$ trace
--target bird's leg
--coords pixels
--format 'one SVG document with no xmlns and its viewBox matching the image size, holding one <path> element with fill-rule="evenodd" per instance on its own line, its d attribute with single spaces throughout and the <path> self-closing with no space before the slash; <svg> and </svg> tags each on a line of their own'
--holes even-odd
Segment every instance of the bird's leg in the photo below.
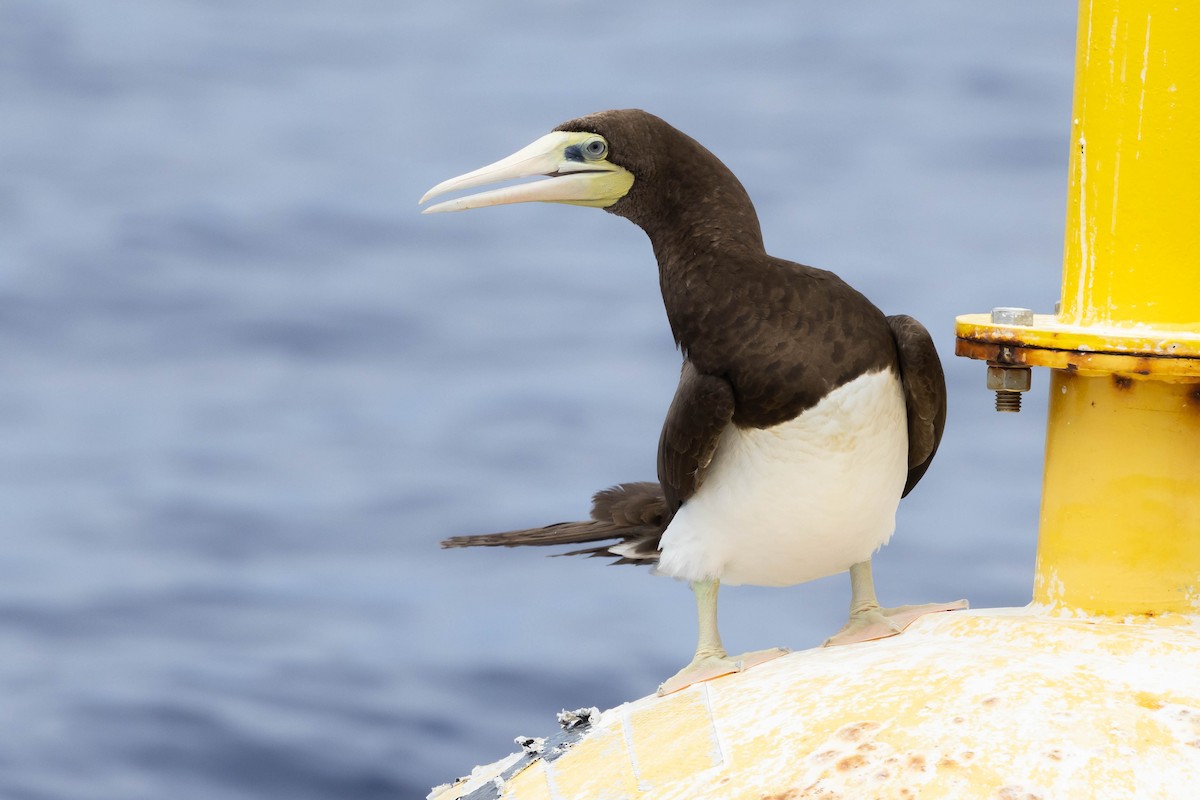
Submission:
<svg viewBox="0 0 1200 800">
<path fill-rule="evenodd" d="M 717 596 L 720 582 L 715 579 L 691 582 L 697 604 L 699 633 L 697 646 L 693 661 L 658 687 L 658 695 L 662 696 L 678 691 L 691 685 L 745 669 L 787 653 L 787 649 L 779 648 L 751 652 L 733 657 L 728 656 L 721 642 L 717 624 Z"/>
<path fill-rule="evenodd" d="M 969 607 L 966 600 L 960 600 L 949 603 L 935 603 L 919 605 L 907 605 L 891 608 L 880 607 L 877 601 L 874 587 L 870 559 L 850 567 L 852 591 L 849 620 L 838 633 L 826 640 L 823 646 L 833 646 L 889 637 L 900 633 L 919 617 L 929 613 L 965 609 Z"/>
</svg>

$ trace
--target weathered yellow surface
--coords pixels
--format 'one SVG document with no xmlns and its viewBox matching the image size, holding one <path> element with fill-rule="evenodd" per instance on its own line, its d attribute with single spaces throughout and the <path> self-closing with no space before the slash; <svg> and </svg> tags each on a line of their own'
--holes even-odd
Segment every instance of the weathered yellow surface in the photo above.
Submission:
<svg viewBox="0 0 1200 800">
<path fill-rule="evenodd" d="M 1200 297 L 1200 224 L 1200 149 L 1196 145 L 1200 118 L 1200 3 L 1171 0 L 1089 0 L 1080 3 L 1061 314 L 1064 323 L 1087 325 L 1144 325 L 1160 330 L 1200 331 L 1197 302 Z"/>
<path fill-rule="evenodd" d="M 499 796 L 508 800 L 695 800 L 799 800 L 803 798 L 1045 798 L 1188 798 L 1200 784 L 1200 633 L 1191 618 L 1168 616 L 1166 624 L 1054 617 L 1041 610 L 1005 609 L 935 614 L 920 619 L 900 636 L 863 644 L 794 653 L 748 671 L 701 684 L 665 698 L 650 696 L 603 713 L 585 738 L 552 763 L 538 761 L 508 781 Z M 465 796 L 500 772 L 500 763 L 433 797 L 443 800 Z"/>
<path fill-rule="evenodd" d="M 573 758 L 561 758 L 544 766 L 544 784 L 539 781 L 531 781 L 530 786 L 544 787 L 544 793 L 532 795 L 571 798 L 596 798 L 602 800 L 609 798 L 635 797 L 639 791 L 634 762 L 627 757 L 628 747 L 624 729 L 610 728 L 598 730 L 576 745 L 572 752 Z M 594 767 L 595 763 L 609 763 L 610 767 L 603 776 L 598 776 Z"/>
<path fill-rule="evenodd" d="M 1089 377 L 1056 370 L 1052 373 L 1048 431 L 1034 601 L 1057 607 L 1086 609 L 1093 614 L 1153 614 L 1200 611 L 1200 384 L 1135 381 L 1117 376 Z"/>
</svg>

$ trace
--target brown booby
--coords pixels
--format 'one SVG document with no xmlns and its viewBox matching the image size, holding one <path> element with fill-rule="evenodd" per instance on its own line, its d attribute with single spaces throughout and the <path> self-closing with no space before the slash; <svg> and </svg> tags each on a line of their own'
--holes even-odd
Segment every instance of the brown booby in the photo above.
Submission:
<svg viewBox="0 0 1200 800">
<path fill-rule="evenodd" d="M 639 225 L 649 236 L 658 262 L 662 294 L 671 330 L 683 356 L 682 373 L 658 443 L 658 483 L 625 483 L 596 494 L 590 520 L 490 535 L 453 537 L 444 547 L 590 544 L 572 554 L 615 556 L 619 563 L 649 563 L 657 573 L 689 581 L 698 603 L 699 641 L 693 661 L 659 687 L 661 694 L 751 666 L 787 652 L 778 648 L 728 657 L 717 632 L 716 599 L 719 583 L 787 586 L 850 570 L 853 594 L 849 622 L 825 644 L 843 644 L 895 635 L 921 614 L 967 607 L 965 602 L 881 608 L 874 593 L 870 558 L 894 533 L 897 505 L 927 471 L 943 433 L 947 394 L 939 358 L 927 330 L 911 316 L 888 316 L 833 273 L 767 255 L 755 209 L 741 183 L 721 161 L 689 136 L 642 110 L 613 110 L 570 120 L 509 157 L 434 186 L 422 199 L 515 178 L 545 177 L 438 203 L 424 213 L 533 201 L 602 207 Z"/>
</svg>

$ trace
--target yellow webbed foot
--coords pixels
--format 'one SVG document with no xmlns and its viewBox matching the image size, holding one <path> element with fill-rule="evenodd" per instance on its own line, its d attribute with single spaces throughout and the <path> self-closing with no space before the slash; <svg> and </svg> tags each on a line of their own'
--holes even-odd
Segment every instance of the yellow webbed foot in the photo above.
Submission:
<svg viewBox="0 0 1200 800">
<path fill-rule="evenodd" d="M 771 648 L 766 650 L 752 651 L 737 656 L 719 655 L 698 656 L 689 664 L 659 686 L 657 694 L 663 696 L 679 691 L 689 686 L 729 674 L 743 671 L 757 665 L 781 656 L 789 652 L 786 648 Z"/>
<path fill-rule="evenodd" d="M 873 607 L 854 612 L 840 631 L 825 641 L 824 646 L 835 646 L 890 637 L 901 632 L 917 619 L 925 614 L 965 609 L 970 606 L 966 600 L 960 600 L 948 603 L 936 603 L 917 605 L 907 605 L 891 608 Z"/>
</svg>

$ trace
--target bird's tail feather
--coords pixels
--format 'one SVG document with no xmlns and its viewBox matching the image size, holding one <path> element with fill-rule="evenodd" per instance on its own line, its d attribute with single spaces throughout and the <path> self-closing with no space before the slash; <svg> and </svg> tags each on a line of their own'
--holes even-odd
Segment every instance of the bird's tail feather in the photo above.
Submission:
<svg viewBox="0 0 1200 800">
<path fill-rule="evenodd" d="M 660 485 L 654 482 L 625 483 L 602 491 L 593 496 L 592 520 L 559 523 L 543 527 L 480 535 L 451 537 L 441 542 L 443 548 L 483 546 L 546 546 L 615 541 L 610 543 L 568 552 L 559 555 L 585 555 L 593 557 L 618 556 L 616 563 L 651 563 L 657 561 L 659 541 L 669 519 L 665 498 Z"/>
</svg>

